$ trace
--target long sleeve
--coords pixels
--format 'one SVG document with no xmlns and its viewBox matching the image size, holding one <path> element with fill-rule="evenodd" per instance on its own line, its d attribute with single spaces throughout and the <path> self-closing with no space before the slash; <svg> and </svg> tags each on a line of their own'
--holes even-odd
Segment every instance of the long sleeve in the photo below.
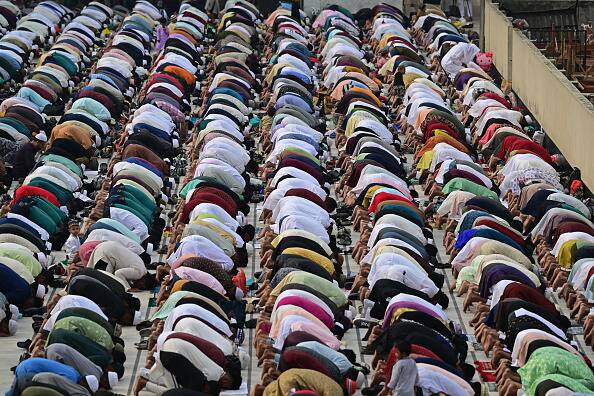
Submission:
<svg viewBox="0 0 594 396">
<path fill-rule="evenodd" d="M 393 390 L 396 386 L 399 377 L 401 373 L 401 365 L 396 362 L 393 367 L 392 370 L 390 381 L 387 385 L 388 389 Z"/>
<path fill-rule="evenodd" d="M 71 235 L 64 244 L 63 248 L 67 255 L 71 256 L 77 253 L 80 247 L 80 241 L 78 237 L 75 237 Z"/>
</svg>

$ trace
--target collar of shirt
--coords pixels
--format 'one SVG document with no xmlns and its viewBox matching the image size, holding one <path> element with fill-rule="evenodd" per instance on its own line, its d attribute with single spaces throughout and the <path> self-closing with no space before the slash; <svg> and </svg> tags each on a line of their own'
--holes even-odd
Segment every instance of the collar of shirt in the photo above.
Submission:
<svg viewBox="0 0 594 396">
<path fill-rule="evenodd" d="M 330 243 L 330 238 L 328 232 L 324 226 L 317 221 L 297 215 L 289 215 L 279 219 L 277 223 L 272 225 L 273 232 L 280 234 L 289 231 L 302 231 L 308 234 L 317 235 L 318 241 L 322 241 L 326 244 Z"/>
<path fill-rule="evenodd" d="M 329 227 L 332 223 L 328 213 L 323 209 L 314 203 L 302 198 L 295 196 L 291 196 L 287 197 L 283 197 L 276 206 L 272 214 L 272 220 L 276 222 L 285 216 L 290 215 L 297 215 L 299 214 L 304 215 L 321 222 L 324 227 Z"/>
<path fill-rule="evenodd" d="M 140 165 L 134 163 L 122 161 L 117 163 L 114 167 L 114 176 L 124 171 L 129 170 L 133 171 L 133 173 L 140 175 L 141 179 L 150 182 L 153 187 L 154 185 L 154 190 L 157 191 L 161 190 L 163 187 L 163 180 L 157 175 L 146 168 Z"/>
<path fill-rule="evenodd" d="M 201 214 L 211 214 L 213 215 L 227 226 L 230 230 L 235 230 L 239 227 L 239 223 L 232 217 L 223 209 L 219 206 L 215 204 L 209 203 L 199 203 L 192 211 L 191 217 L 193 218 Z M 191 197 L 191 192 L 187 195 Z"/>
<path fill-rule="evenodd" d="M 149 232 L 147 225 L 137 216 L 131 212 L 127 210 L 119 208 L 113 207 L 109 209 L 110 214 L 110 218 L 114 219 L 118 221 L 123 224 L 136 235 L 137 235 L 141 242 L 148 238 Z"/>
<path fill-rule="evenodd" d="M 193 235 L 182 238 L 179 245 L 171 256 L 167 260 L 168 264 L 172 264 L 184 254 L 192 254 L 207 258 L 220 264 L 223 269 L 228 272 L 232 269 L 234 265 L 232 261 L 224 252 L 224 251 L 217 246 L 212 242 L 206 238 L 198 235 Z"/>
<path fill-rule="evenodd" d="M 173 326 L 177 321 L 178 318 L 185 316 L 194 316 L 210 324 L 229 337 L 233 334 L 232 333 L 227 323 L 219 318 L 213 313 L 195 304 L 181 304 L 172 310 L 170 314 L 165 321 L 164 327 L 164 331 L 168 331 L 172 330 Z"/>
</svg>

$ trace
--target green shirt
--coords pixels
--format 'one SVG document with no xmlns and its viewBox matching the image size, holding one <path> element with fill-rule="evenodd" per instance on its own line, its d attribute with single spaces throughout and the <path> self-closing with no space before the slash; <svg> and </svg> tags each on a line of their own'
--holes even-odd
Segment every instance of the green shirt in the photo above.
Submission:
<svg viewBox="0 0 594 396">
<path fill-rule="evenodd" d="M 178 302 L 184 297 L 188 296 L 188 292 L 191 295 L 196 293 L 185 291 L 176 291 L 170 295 L 162 306 L 160 307 L 158 311 L 154 313 L 150 320 L 153 321 L 156 319 L 166 319 L 169 315 L 171 311 L 175 308 Z"/>
<path fill-rule="evenodd" d="M 95 364 L 104 369 L 109 365 L 113 363 L 113 358 L 111 351 L 100 345 L 84 335 L 76 331 L 62 328 L 54 328 L 48 336 L 47 345 L 58 343 L 65 344 L 77 350 Z"/>
<path fill-rule="evenodd" d="M 318 276 L 305 271 L 294 271 L 290 273 L 277 285 L 273 291 L 273 295 L 278 296 L 286 285 L 293 284 L 299 284 L 304 285 L 316 290 L 327 297 L 339 307 L 345 306 L 348 302 L 348 301 L 344 293 L 338 286 L 331 282 Z"/>
<path fill-rule="evenodd" d="M 41 157 L 40 161 L 43 162 L 47 161 L 50 162 L 56 162 L 61 164 L 65 166 L 80 177 L 83 178 L 84 174 L 80 166 L 73 161 L 65 157 L 55 154 L 46 154 Z"/>
<path fill-rule="evenodd" d="M 18 261 L 24 265 L 31 273 L 33 277 L 37 277 L 42 271 L 42 267 L 39 261 L 33 256 L 19 249 L 5 248 L 0 247 L 0 257 L 5 257 L 13 259 Z"/>
<path fill-rule="evenodd" d="M 527 391 L 527 396 L 534 396 L 537 386 L 543 379 L 543 377 L 554 374 L 561 378 L 565 377 L 564 381 L 569 384 L 580 389 L 587 388 L 587 393 L 591 393 L 594 388 L 594 375 L 590 369 L 581 358 L 563 349 L 556 347 L 542 347 L 533 352 L 526 364 L 518 370 L 522 380 L 522 384 Z"/>
<path fill-rule="evenodd" d="M 53 330 L 62 329 L 74 331 L 85 336 L 108 350 L 112 350 L 114 346 L 113 341 L 111 337 L 105 328 L 91 320 L 85 318 L 74 316 L 70 316 L 59 320 L 55 324 Z"/>
<path fill-rule="evenodd" d="M 73 199 L 73 194 L 68 190 L 42 177 L 36 177 L 29 181 L 28 185 L 42 188 L 45 190 L 50 192 L 56 196 L 61 205 L 65 205 Z"/>
<path fill-rule="evenodd" d="M 139 244 L 141 243 L 140 238 L 124 225 L 120 222 L 114 219 L 108 218 L 102 218 L 96 222 L 98 223 L 102 223 L 114 228 L 116 230 L 121 234 L 131 239 Z"/>
<path fill-rule="evenodd" d="M 81 307 L 69 307 L 71 308 L 66 308 L 59 312 L 56 321 L 69 317 L 78 317 L 87 319 L 93 321 L 101 326 L 112 336 L 114 332 L 114 328 L 106 319 L 97 313 L 89 309 Z"/>
<path fill-rule="evenodd" d="M 474 194 L 480 196 L 492 199 L 498 201 L 499 199 L 498 195 L 493 191 L 485 187 L 463 178 L 457 177 L 451 180 L 443 187 L 442 192 L 446 195 L 453 191 L 457 191 L 459 190 L 469 192 Z"/>
</svg>

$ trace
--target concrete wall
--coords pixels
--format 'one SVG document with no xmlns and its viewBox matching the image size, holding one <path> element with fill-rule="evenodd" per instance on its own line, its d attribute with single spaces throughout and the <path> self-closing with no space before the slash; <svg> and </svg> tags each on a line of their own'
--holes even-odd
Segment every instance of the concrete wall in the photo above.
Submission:
<svg viewBox="0 0 594 396">
<path fill-rule="evenodd" d="M 540 123 L 547 134 L 564 155 L 572 166 L 580 168 L 583 180 L 590 190 L 594 190 L 594 107 L 546 57 L 520 31 L 511 29 L 507 20 L 491 10 L 488 15 L 490 19 L 489 28 L 485 30 L 485 43 L 487 49 L 493 52 L 496 66 L 507 65 L 507 77 L 513 81 L 512 85 L 514 90 Z M 488 0 L 486 10 L 492 6 Z"/>
<path fill-rule="evenodd" d="M 594 107 L 544 55 L 522 34 L 518 31 L 513 31 L 513 88 L 522 99 L 544 128 L 546 133 L 565 156 L 571 165 L 580 168 L 582 172 L 582 178 L 590 190 L 594 190 Z"/>
<path fill-rule="evenodd" d="M 498 9 L 497 5 L 487 1 L 485 5 L 484 25 L 485 37 L 484 43 L 486 51 L 490 51 L 496 54 L 506 54 L 506 56 L 498 56 L 494 57 L 494 63 L 501 74 L 504 78 L 509 79 L 510 75 L 511 62 L 509 62 L 510 58 L 508 55 L 511 49 L 509 45 L 510 42 L 508 29 L 510 25 L 504 14 Z"/>
</svg>

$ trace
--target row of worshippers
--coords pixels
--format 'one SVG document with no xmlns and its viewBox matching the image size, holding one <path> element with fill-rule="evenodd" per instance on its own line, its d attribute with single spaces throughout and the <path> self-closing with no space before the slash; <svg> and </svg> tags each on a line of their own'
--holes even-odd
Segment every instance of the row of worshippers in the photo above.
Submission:
<svg viewBox="0 0 594 396">
<path fill-rule="evenodd" d="M 417 174 L 432 202 L 427 208 L 426 216 L 435 215 L 437 225 L 446 224 L 445 249 L 450 256 L 455 281 L 451 286 L 459 295 L 466 294 L 463 310 L 475 303 L 475 315 L 471 322 L 478 341 L 493 354 L 491 362 L 479 362 L 477 368 L 485 381 L 496 382 L 499 394 L 510 395 L 521 389 L 528 395 L 544 394 L 553 389 L 557 392 L 593 392 L 594 378 L 589 363 L 567 331 L 571 323 L 545 293 L 546 285 L 555 279 L 560 286 L 566 282 L 558 268 L 571 268 L 572 254 L 556 257 L 559 247 L 552 254 L 549 243 L 561 222 L 572 219 L 591 230 L 590 211 L 580 200 L 564 191 L 559 172 L 564 166 L 562 156 L 550 156 L 550 152 L 530 137 L 534 129 L 527 125 L 531 120 L 515 107 L 490 77 L 490 61 L 445 19 L 439 9 L 432 9 L 415 23 L 416 38 L 430 51 L 432 77 L 444 83 L 443 88 L 429 90 L 416 98 L 413 117 L 401 121 L 416 149 L 415 158 Z M 442 100 L 447 97 L 455 104 L 454 118 L 445 115 L 448 105 Z M 539 267 L 533 258 L 534 245 L 542 241 L 539 251 Z M 578 303 L 573 313 L 584 316 L 590 311 Z M 414 83 L 408 85 L 405 98 L 413 97 Z M 571 226 L 557 235 L 570 239 Z M 567 214 L 556 218 L 559 212 Z"/>
<path fill-rule="evenodd" d="M 4 84 L 9 85 L 11 81 L 23 82 L 23 78 L 30 72 L 26 66 L 39 53 L 38 46 L 41 40 L 45 40 L 44 34 L 26 29 L 20 30 L 13 30 L 3 36 L 0 41 L 0 74 Z M 20 101 L 21 95 L 17 94 L 13 100 L 5 103 L 0 110 L 1 114 L 6 117 L 1 124 L 0 149 L 1 160 L 8 165 L 12 165 L 18 150 L 32 139 L 32 129 L 28 121 L 28 115 L 21 112 L 7 112 L 9 105 L 23 102 L 31 107 L 33 112 L 40 112 L 40 108 L 25 96 L 24 101 Z M 57 34 L 55 27 L 65 25 L 71 18 L 71 12 L 63 7 L 51 2 L 42 2 L 35 7 L 29 15 L 37 16 L 47 21 L 48 26 Z M 5 187 L 9 188 L 11 180 L 9 176 L 3 174 Z M 35 154 L 33 147 L 29 147 L 29 156 Z M 7 95 L 14 91 L 7 90 Z"/>
<path fill-rule="evenodd" d="M 425 80 L 431 73 L 422 73 L 422 58 L 409 32 L 410 23 L 400 10 L 385 4 L 380 4 L 372 9 L 365 23 L 366 38 L 375 54 L 375 64 L 369 68 L 378 72 L 362 73 L 372 78 L 371 83 L 349 72 L 342 72 L 355 81 L 343 90 L 345 94 L 336 96 L 337 136 L 336 140 L 343 177 L 337 190 L 352 213 L 353 228 L 360 231 L 360 238 L 353 248 L 352 257 L 360 264 L 360 270 L 351 286 L 351 298 L 360 299 L 363 304 L 363 312 L 355 321 L 355 325 L 370 327 L 366 336 L 368 352 L 374 354 L 373 365 L 375 372 L 367 391 L 384 394 L 401 392 L 404 379 L 397 375 L 397 361 L 403 357 L 398 345 L 410 344 L 410 357 L 416 361 L 418 378 L 408 379 L 425 394 L 440 393 L 466 395 L 480 394 L 480 383 L 472 382 L 475 370 L 465 362 L 467 354 L 466 338 L 455 323 L 451 322 L 445 312 L 449 302 L 442 289 L 445 278 L 437 269 L 436 249 L 434 245 L 431 227 L 419 205 L 416 193 L 409 184 L 403 157 L 400 152 L 400 142 L 392 123 L 391 109 L 383 106 L 388 100 L 384 93 L 412 80 L 410 73 L 420 73 L 416 76 Z M 337 85 L 343 78 L 339 72 Z M 329 77 L 330 89 L 334 87 Z"/>
<path fill-rule="evenodd" d="M 345 349 L 340 340 L 352 326 L 353 310 L 342 289 L 347 279 L 342 272 L 343 257 L 337 245 L 337 228 L 333 215 L 337 204 L 330 196 L 330 176 L 326 169 L 330 150 L 325 136 L 324 99 L 317 91 L 323 82 L 317 72 L 333 70 L 335 60 L 353 54 L 348 48 L 343 52 L 340 46 L 341 42 L 358 43 L 359 29 L 343 7 L 333 7 L 342 18 L 320 23 L 328 27 L 325 31 L 315 31 L 305 24 L 302 12 L 294 9 L 295 5 L 281 3 L 280 7 L 270 15 L 266 24 L 269 28 L 266 34 L 269 61 L 263 98 L 267 113 L 260 126 L 260 139 L 266 160 L 262 176 L 267 186 L 261 219 L 266 224 L 260 235 L 262 246 L 261 252 L 262 284 L 257 294 L 261 311 L 256 327 L 255 346 L 262 372 L 261 382 L 254 390 L 255 395 L 284 395 L 293 390 L 319 395 L 350 395 L 363 386 L 366 369 L 358 364 L 353 350 Z M 361 72 L 361 79 L 367 81 L 367 77 Z"/>
<path fill-rule="evenodd" d="M 122 216 L 129 222 L 106 218 L 106 225 L 87 232 L 79 255 L 74 257 L 66 288 L 58 292 L 43 309 L 45 314 L 33 317 L 34 336 L 20 362 L 15 368 L 15 376 L 12 387 L 7 394 L 92 395 L 100 389 L 112 389 L 124 373 L 125 354 L 123 341 L 120 337 L 122 326 L 138 321 L 140 301 L 127 291 L 130 287 L 126 280 L 130 272 L 118 273 L 118 266 L 127 261 L 131 263 L 143 262 L 138 256 L 144 249 L 134 250 L 140 237 L 135 233 L 130 216 Z M 142 43 L 142 53 L 150 61 L 153 31 L 162 14 L 148 2 L 138 1 L 129 16 L 125 18 L 118 33 L 113 38 L 101 59 L 105 59 L 121 51 L 122 43 Z M 95 79 L 114 81 L 117 71 L 104 61 L 89 77 L 89 85 Z M 132 214 L 134 209 L 145 210 L 145 206 L 134 207 L 132 199 L 138 198 L 131 192 L 119 208 Z M 82 173 L 78 158 L 58 157 L 69 161 L 56 161 L 56 169 L 68 169 L 68 164 L 75 164 Z M 96 116 L 91 107 L 71 113 L 85 116 L 85 122 Z M 120 77 L 132 94 L 137 90 L 133 88 L 137 81 Z M 65 148 L 61 153 L 71 156 L 75 155 Z M 134 37 L 134 41 L 122 40 L 121 37 Z M 148 195 L 142 197 L 144 204 L 150 200 Z M 144 178 L 138 172 L 139 179 L 145 181 L 154 178 Z M 120 180 L 127 180 L 125 171 Z M 135 67 L 136 63 L 129 65 L 132 71 Z M 132 263 L 129 268 L 136 270 Z M 94 264 L 81 267 L 81 264 Z M 80 126 L 84 121 L 77 121 Z"/>
<path fill-rule="evenodd" d="M 160 394 L 168 389 L 176 388 L 197 394 L 218 394 L 223 391 L 239 389 L 243 383 L 241 370 L 249 363 L 249 356 L 240 346 L 244 338 L 246 278 L 240 267 L 246 267 L 248 260 L 247 243 L 253 238 L 254 228 L 246 223 L 252 191 L 250 175 L 257 167 L 251 159 L 248 149 L 253 146 L 249 123 L 255 96 L 261 89 L 255 76 L 259 74 L 256 49 L 252 46 L 258 38 L 257 24 L 261 15 L 252 4 L 242 0 L 227 2 L 218 24 L 215 39 L 204 52 L 205 56 L 189 58 L 186 69 L 207 77 L 197 84 L 193 82 L 185 92 L 193 97 L 191 102 L 200 106 L 192 110 L 197 117 L 187 151 L 188 165 L 181 187 L 168 248 L 166 264 L 158 268 L 157 278 L 162 284 L 157 300 L 158 309 L 140 333 L 146 335 L 147 358 L 134 387 L 135 394 L 143 390 Z M 195 49 L 204 38 L 207 23 L 214 23 L 198 5 L 189 2 L 182 5 L 175 26 L 180 32 L 170 35 L 163 52 L 181 54 L 175 49 L 187 33 L 186 23 L 192 18 L 201 35 L 185 45 Z"/>
<path fill-rule="evenodd" d="M 54 45 L 40 57 L 37 66 L 31 70 L 27 78 L 14 97 L 4 100 L 2 104 L 3 118 L 1 139 L 2 145 L 2 158 L 8 165 L 12 165 L 12 178 L 20 181 L 28 175 L 35 165 L 36 153 L 46 145 L 50 130 L 55 122 L 45 117 L 56 113 L 51 110 L 63 109 L 63 104 L 67 102 L 76 83 L 80 81 L 81 74 L 89 63 L 89 57 L 101 44 L 101 26 L 113 16 L 113 11 L 105 6 L 91 4 L 87 8 L 95 10 L 96 14 L 89 14 L 93 17 L 81 14 L 75 18 L 63 28 Z"/>
<path fill-rule="evenodd" d="M 13 2 L 6 0 L 2 0 L 4 1 L 0 1 L 0 34 L 3 35 L 7 33 L 16 27 L 17 23 L 22 16 L 22 13 L 17 5 Z"/>
<path fill-rule="evenodd" d="M 23 160 L 22 164 L 18 164 L 15 168 L 23 182 L 14 192 L 12 199 L 5 207 L 5 216 L 0 219 L 2 229 L 2 243 L 13 257 L 2 261 L 3 284 L 0 289 L 8 303 L 21 309 L 41 306 L 48 282 L 53 277 L 47 270 L 47 256 L 53 247 L 61 246 L 67 236 L 66 226 L 69 213 L 74 215 L 78 207 L 75 196 L 83 185 L 83 171 L 76 159 L 55 144 L 55 140 L 51 140 L 51 147 L 36 161 L 36 153 L 48 144 L 48 137 L 44 131 L 49 127 L 44 113 L 32 102 L 18 95 L 3 101 L 1 105 L 5 115 L 0 120 L 2 131 L 22 144 L 22 148 L 16 149 L 16 157 Z M 63 68 L 55 59 L 45 54 L 27 82 L 38 82 L 58 74 Z M 66 26 L 50 52 L 57 51 L 62 40 L 70 36 L 79 36 L 69 30 L 75 22 L 76 18 Z M 65 74 L 63 83 L 59 87 L 61 95 L 73 77 L 80 77 L 77 66 L 72 71 L 73 75 Z M 18 315 L 18 310 L 13 309 L 12 315 L 3 315 L 3 323 L 11 324 Z M 110 9 L 103 7 L 103 12 L 97 21 L 103 20 L 112 14 Z M 90 45 L 82 48 L 88 55 L 94 48 Z M 24 256 L 14 256 L 19 252 L 28 254 Z M 4 331 L 3 335 L 13 334 L 11 331 Z M 7 313 L 5 305 L 1 308 Z"/>
<path fill-rule="evenodd" d="M 39 46 L 49 45 L 66 23 L 70 22 L 72 15 L 72 11 L 65 7 L 52 1 L 42 2 L 36 5 L 30 13 L 23 15 L 17 5 L 8 1 L 1 1 L 0 6 L 0 31 L 2 32 L 0 58 L 0 81 L 4 88 L 12 88 L 14 83 L 21 83 L 28 72 L 28 64 L 38 52 Z"/>
</svg>

